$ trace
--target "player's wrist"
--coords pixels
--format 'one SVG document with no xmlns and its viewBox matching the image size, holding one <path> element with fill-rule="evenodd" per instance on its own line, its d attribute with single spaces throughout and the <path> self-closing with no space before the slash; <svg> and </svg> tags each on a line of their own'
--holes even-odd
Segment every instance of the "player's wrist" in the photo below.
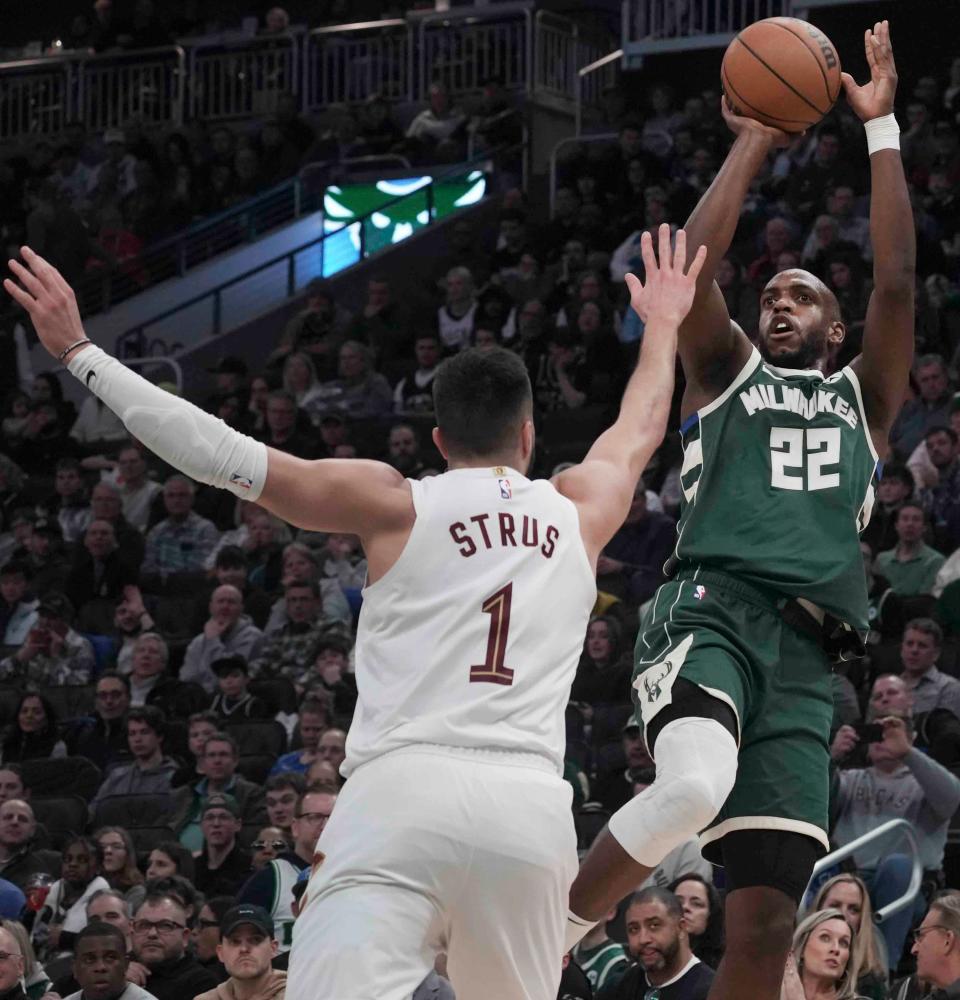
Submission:
<svg viewBox="0 0 960 1000">
<path fill-rule="evenodd" d="M 884 149 L 894 149 L 900 151 L 900 129 L 893 112 L 885 115 L 875 117 L 864 122 L 864 127 L 866 135 L 869 155 Z"/>
</svg>

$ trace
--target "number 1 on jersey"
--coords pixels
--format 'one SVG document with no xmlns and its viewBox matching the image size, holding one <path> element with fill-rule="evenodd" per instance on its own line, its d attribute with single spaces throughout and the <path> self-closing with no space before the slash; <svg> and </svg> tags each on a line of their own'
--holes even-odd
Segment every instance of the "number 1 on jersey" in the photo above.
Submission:
<svg viewBox="0 0 960 1000">
<path fill-rule="evenodd" d="M 470 682 L 485 682 L 509 685 L 513 684 L 514 670 L 504 665 L 505 651 L 508 639 L 512 598 L 512 581 L 485 600 L 481 608 L 482 612 L 490 615 L 490 622 L 485 663 L 470 667 Z"/>
</svg>

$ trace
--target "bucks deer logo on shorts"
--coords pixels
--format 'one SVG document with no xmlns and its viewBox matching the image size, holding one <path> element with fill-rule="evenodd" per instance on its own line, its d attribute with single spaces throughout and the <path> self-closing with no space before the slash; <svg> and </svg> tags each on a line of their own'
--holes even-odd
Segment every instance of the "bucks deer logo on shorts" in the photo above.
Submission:
<svg viewBox="0 0 960 1000">
<path fill-rule="evenodd" d="M 672 688 L 694 640 L 694 636 L 691 632 L 678 644 L 668 651 L 662 659 L 643 670 L 633 682 L 633 686 L 638 693 L 642 720 L 646 726 L 660 710 L 672 703 Z"/>
</svg>

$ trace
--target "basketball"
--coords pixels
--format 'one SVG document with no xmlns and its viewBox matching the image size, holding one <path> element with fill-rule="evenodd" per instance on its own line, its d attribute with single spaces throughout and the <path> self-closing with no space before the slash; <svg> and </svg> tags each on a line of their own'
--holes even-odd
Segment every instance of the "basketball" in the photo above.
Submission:
<svg viewBox="0 0 960 1000">
<path fill-rule="evenodd" d="M 736 113 L 788 132 L 802 132 L 819 122 L 833 107 L 841 89 L 841 67 L 836 48 L 824 33 L 808 22 L 788 17 L 773 17 L 753 23 L 738 34 L 726 49 L 721 68 L 721 80 L 724 94 Z"/>
</svg>

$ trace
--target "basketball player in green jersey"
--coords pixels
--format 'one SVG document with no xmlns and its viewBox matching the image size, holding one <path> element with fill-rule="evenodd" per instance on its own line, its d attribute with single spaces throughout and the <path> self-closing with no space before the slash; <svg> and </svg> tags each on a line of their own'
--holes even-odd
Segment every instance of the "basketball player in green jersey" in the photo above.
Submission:
<svg viewBox="0 0 960 1000">
<path fill-rule="evenodd" d="M 690 246 L 706 243 L 708 254 L 692 309 L 680 329 L 679 350 L 687 381 L 682 409 L 683 499 L 672 577 L 658 592 L 640 626 L 633 688 L 637 719 L 658 769 L 655 783 L 616 813 L 591 849 L 571 890 L 568 943 L 574 941 L 682 841 L 699 832 L 705 857 L 726 866 L 726 952 L 709 995 L 712 1000 L 774 1000 L 779 994 L 795 913 L 818 856 L 828 849 L 828 735 L 832 712 L 830 660 L 857 653 L 867 621 L 866 591 L 858 535 L 870 516 L 874 483 L 887 448 L 888 432 L 904 399 L 913 350 L 915 235 L 893 110 L 896 74 L 886 21 L 865 32 L 871 81 L 861 88 L 844 73 L 847 101 L 866 126 L 871 172 L 870 227 L 874 253 L 874 287 L 866 318 L 861 354 L 847 368 L 828 376 L 830 359 L 846 336 L 836 298 L 816 276 L 801 270 L 781 271 L 762 290 L 758 351 L 731 318 L 712 276 L 730 245 L 750 183 L 774 147 L 790 141 L 785 134 L 723 110 L 736 139 L 722 169 L 685 226 Z"/>
</svg>

